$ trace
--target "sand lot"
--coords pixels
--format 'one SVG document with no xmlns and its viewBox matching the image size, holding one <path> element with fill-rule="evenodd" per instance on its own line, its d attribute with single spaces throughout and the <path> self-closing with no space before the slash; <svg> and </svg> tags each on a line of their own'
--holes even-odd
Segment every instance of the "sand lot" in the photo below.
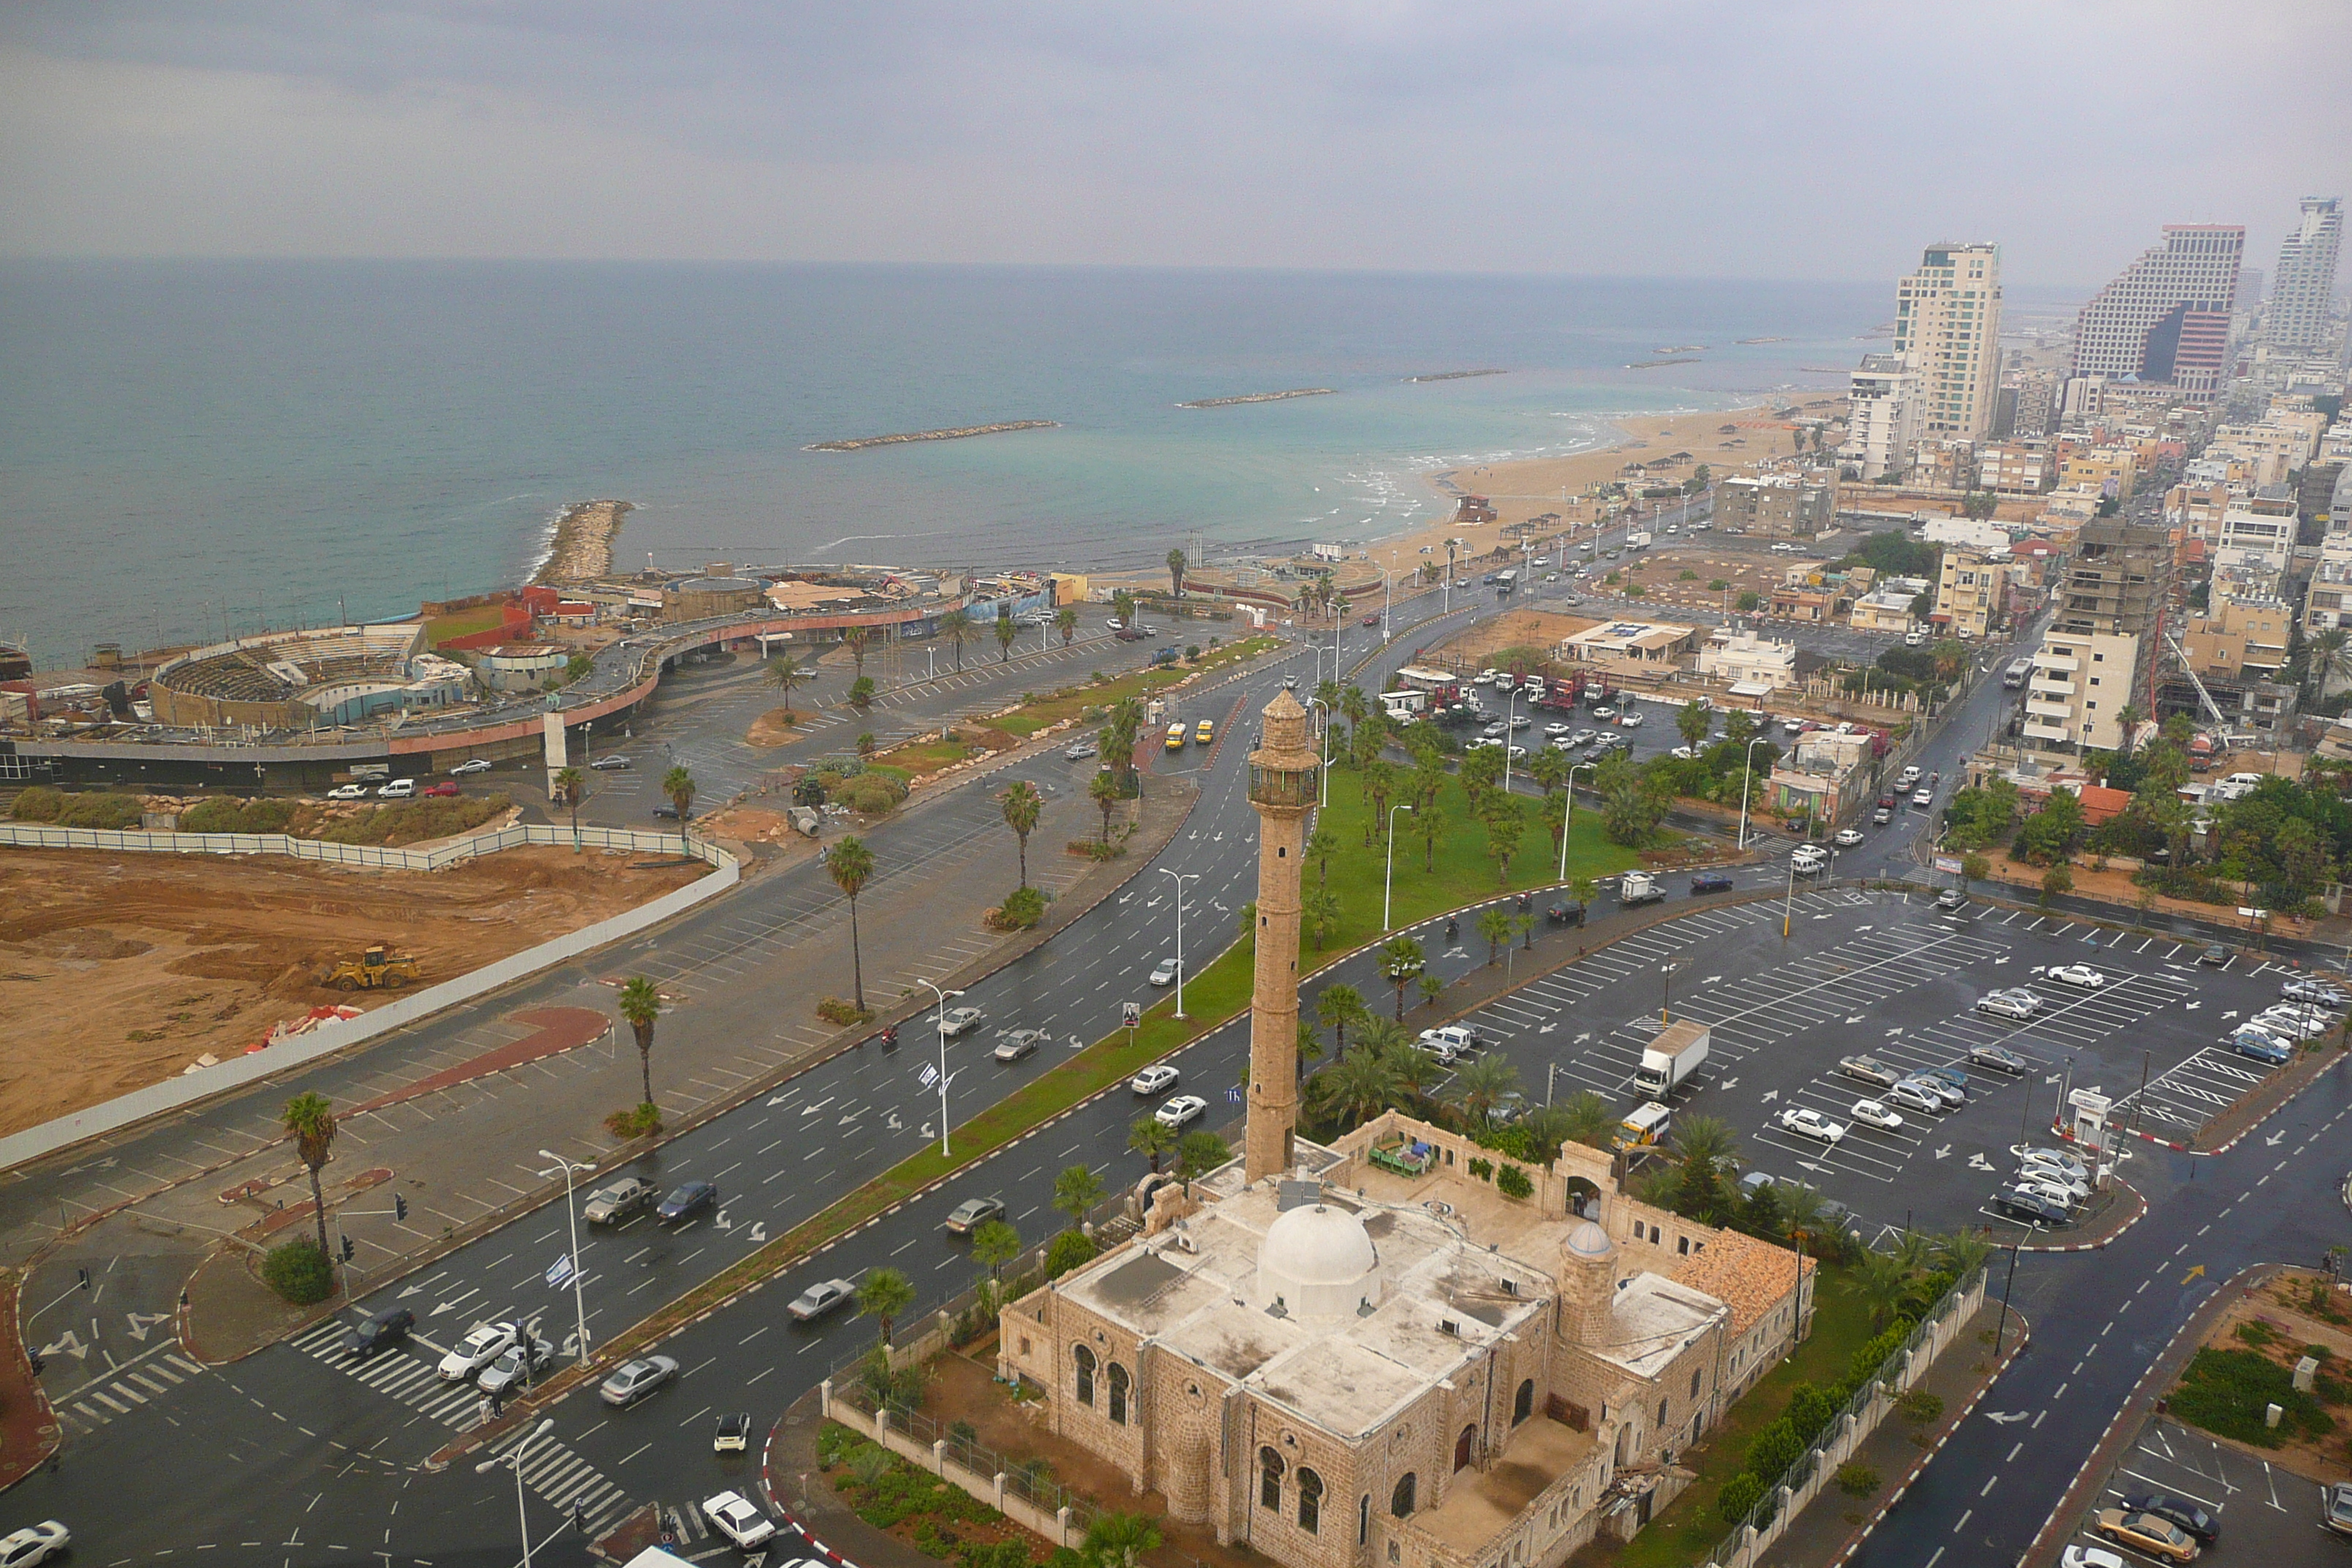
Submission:
<svg viewBox="0 0 2352 1568">
<path fill-rule="evenodd" d="M 438 873 L 354 871 L 274 857 L 246 858 L 0 850 L 0 1035 L 10 1046 L 0 1069 L 0 1133 L 10 1132 L 173 1076 L 206 1052 L 226 1060 L 261 1040 L 273 1025 L 328 1003 L 373 1007 L 402 993 L 342 993 L 316 984 L 330 963 L 381 941 L 422 961 L 425 985 L 446 980 L 684 886 L 707 871 L 702 865 L 632 869 L 646 856 L 533 847 L 486 857 Z"/>
<path fill-rule="evenodd" d="M 1788 557 L 1738 551 L 1711 552 L 1700 546 L 1645 551 L 1613 562 L 1603 560 L 1590 569 L 1597 579 L 1613 569 L 1621 574 L 1620 583 L 1639 581 L 1648 602 L 1664 607 L 1685 606 L 1724 612 L 1735 610 L 1741 592 L 1757 592 L 1765 602 L 1781 583 L 1790 562 Z M 1727 591 L 1709 586 L 1717 581 L 1728 584 Z"/>
</svg>

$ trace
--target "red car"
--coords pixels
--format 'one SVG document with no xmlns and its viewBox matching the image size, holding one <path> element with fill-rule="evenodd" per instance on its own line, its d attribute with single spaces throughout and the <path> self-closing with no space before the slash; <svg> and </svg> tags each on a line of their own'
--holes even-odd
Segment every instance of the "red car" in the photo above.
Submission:
<svg viewBox="0 0 2352 1568">
<path fill-rule="evenodd" d="M 1380 614 L 1376 612 L 1367 614 L 1360 618 L 1360 625 L 1366 626 L 1372 626 L 1378 625 L 1381 619 Z"/>
<path fill-rule="evenodd" d="M 454 781 L 440 781 L 418 792 L 422 797 L 454 797 L 462 795 L 462 787 Z"/>
</svg>

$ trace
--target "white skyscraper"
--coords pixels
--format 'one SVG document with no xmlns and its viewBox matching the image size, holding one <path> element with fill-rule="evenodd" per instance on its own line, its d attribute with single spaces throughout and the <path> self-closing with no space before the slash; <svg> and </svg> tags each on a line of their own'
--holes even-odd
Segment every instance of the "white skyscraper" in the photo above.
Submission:
<svg viewBox="0 0 2352 1568">
<path fill-rule="evenodd" d="M 2342 199 L 2308 197 L 2301 201 L 2299 221 L 2283 244 L 2267 308 L 2266 337 L 2279 348 L 2307 353 L 2325 345 L 2343 225 Z"/>
<path fill-rule="evenodd" d="M 2220 386 L 2225 366 L 2228 327 L 2242 258 L 2244 231 L 2242 226 L 2168 225 L 2162 244 L 2147 251 L 2084 306 L 2078 320 L 2073 367 L 2074 374 L 2170 383 L 2187 391 L 2210 394 Z"/>
<path fill-rule="evenodd" d="M 1900 282 L 1893 349 L 1913 372 L 1918 409 L 1917 434 L 1924 438 L 1952 437 L 1979 439 L 1990 430 L 1998 395 L 2001 301 L 1999 248 L 1991 244 L 1944 245 L 1927 247 L 1919 268 Z"/>
<path fill-rule="evenodd" d="M 1864 481 L 1874 481 L 1891 472 L 1899 474 L 1910 468 L 1912 450 L 1919 437 L 1919 396 L 1916 374 L 1901 355 L 1869 354 L 1851 375 L 1848 434 L 1838 456 L 1855 468 Z"/>
</svg>

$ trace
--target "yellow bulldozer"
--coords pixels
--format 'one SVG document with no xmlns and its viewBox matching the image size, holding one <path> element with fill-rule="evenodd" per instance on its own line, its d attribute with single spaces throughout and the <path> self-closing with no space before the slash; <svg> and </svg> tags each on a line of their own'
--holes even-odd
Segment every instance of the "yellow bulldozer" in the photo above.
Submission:
<svg viewBox="0 0 2352 1568">
<path fill-rule="evenodd" d="M 341 960 L 320 980 L 321 984 L 347 992 L 376 988 L 397 989 L 422 977 L 419 963 L 414 956 L 391 954 L 384 944 L 371 945 L 360 958 Z"/>
</svg>

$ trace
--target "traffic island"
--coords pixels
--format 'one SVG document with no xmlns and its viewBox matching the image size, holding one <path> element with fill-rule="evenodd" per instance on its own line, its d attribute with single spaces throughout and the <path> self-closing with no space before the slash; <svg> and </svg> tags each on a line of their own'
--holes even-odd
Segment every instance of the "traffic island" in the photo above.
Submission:
<svg viewBox="0 0 2352 1568">
<path fill-rule="evenodd" d="M 20 1275 L 16 1270 L 0 1271 L 0 1490 L 16 1485 L 56 1452 L 61 1435 L 45 1391 L 34 1371 L 21 1330 Z"/>
</svg>

